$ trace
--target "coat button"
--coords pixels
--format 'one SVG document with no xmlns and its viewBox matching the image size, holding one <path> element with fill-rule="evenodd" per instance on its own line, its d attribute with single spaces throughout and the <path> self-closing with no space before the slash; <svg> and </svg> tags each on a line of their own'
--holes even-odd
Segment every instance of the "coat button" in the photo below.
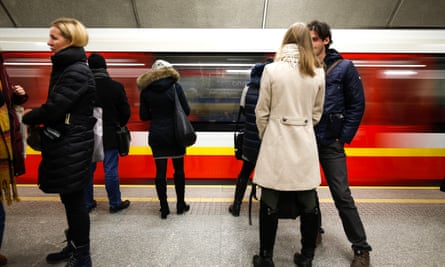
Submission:
<svg viewBox="0 0 445 267">
<path fill-rule="evenodd" d="M 304 123 L 308 123 L 308 120 L 305 120 Z"/>
<path fill-rule="evenodd" d="M 286 122 L 287 120 L 287 118 L 283 118 L 283 122 Z"/>
</svg>

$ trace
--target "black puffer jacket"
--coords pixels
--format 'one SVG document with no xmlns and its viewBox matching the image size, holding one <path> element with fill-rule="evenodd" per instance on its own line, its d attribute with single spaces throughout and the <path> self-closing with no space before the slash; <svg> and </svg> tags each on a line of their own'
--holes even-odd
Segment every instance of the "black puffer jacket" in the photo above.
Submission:
<svg viewBox="0 0 445 267">
<path fill-rule="evenodd" d="M 117 127 L 126 125 L 130 117 L 130 108 L 124 86 L 120 83 L 111 79 L 105 69 L 92 69 L 95 78 L 96 86 L 96 105 L 101 106 L 103 110 L 103 145 L 105 150 L 118 148 L 118 142 L 116 133 Z"/>
<path fill-rule="evenodd" d="M 246 94 L 244 110 L 245 120 L 245 133 L 243 143 L 243 159 L 253 163 L 256 163 L 257 158 L 261 142 L 259 138 L 258 129 L 256 123 L 255 109 L 258 99 L 261 77 L 266 63 L 260 63 L 255 65 L 252 69 L 250 76 L 250 80 L 247 85 L 248 89 Z"/>
<path fill-rule="evenodd" d="M 185 148 L 177 143 L 175 135 L 174 124 L 174 89 L 175 89 L 184 111 L 189 116 L 190 109 L 181 85 L 177 82 L 179 78 L 179 73 L 172 68 L 162 68 L 156 70 L 152 69 L 138 77 L 137 82 L 138 87 L 141 91 L 140 98 L 140 119 L 144 121 L 151 120 L 149 131 L 149 142 L 154 158 L 182 157 L 185 153 Z"/>
<path fill-rule="evenodd" d="M 53 64 L 47 102 L 23 116 L 23 122 L 29 125 L 44 124 L 46 129 L 52 129 L 60 134 L 59 138 L 52 139 L 46 135 L 42 134 L 42 160 L 39 167 L 39 188 L 46 193 L 65 193 L 82 190 L 89 181 L 89 170 L 92 159 L 93 145 L 93 127 L 96 119 L 92 116 L 95 96 L 95 84 L 93 74 L 86 64 L 86 56 L 83 48 L 75 47 L 70 47 L 60 51 L 51 58 Z"/>
<path fill-rule="evenodd" d="M 341 142 L 350 143 L 357 132 L 358 128 L 364 113 L 365 105 L 365 100 L 362 82 L 360 76 L 353 63 L 349 60 L 343 60 L 326 76 L 326 84 L 325 99 L 322 117 L 318 125 L 315 126 L 317 141 L 324 146 L 333 143 L 338 138 Z M 327 69 L 336 61 L 343 58 L 335 49 L 329 49 L 324 60 Z"/>
</svg>

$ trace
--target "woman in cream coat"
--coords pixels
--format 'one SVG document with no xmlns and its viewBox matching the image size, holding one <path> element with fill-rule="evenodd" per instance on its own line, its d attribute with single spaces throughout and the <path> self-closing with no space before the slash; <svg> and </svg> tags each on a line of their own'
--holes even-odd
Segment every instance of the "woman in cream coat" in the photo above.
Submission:
<svg viewBox="0 0 445 267">
<path fill-rule="evenodd" d="M 256 122 L 262 142 L 255 171 L 254 182 L 262 187 L 262 193 L 260 207 L 260 254 L 255 256 L 253 260 L 254 266 L 274 266 L 272 258 L 275 239 L 280 211 L 284 207 L 293 207 L 299 211 L 301 222 L 302 247 L 301 252 L 294 255 L 294 262 L 299 266 L 311 266 L 314 255 L 315 245 L 318 228 L 317 213 L 318 214 L 316 189 L 320 184 L 321 180 L 316 141 L 313 127 L 320 120 L 323 108 L 325 89 L 325 80 L 323 68 L 313 52 L 310 34 L 305 24 L 301 23 L 295 23 L 289 28 L 284 37 L 282 45 L 276 55 L 274 62 L 266 66 L 262 78 L 258 102 L 256 108 Z M 287 200 L 283 201 L 285 194 Z"/>
</svg>

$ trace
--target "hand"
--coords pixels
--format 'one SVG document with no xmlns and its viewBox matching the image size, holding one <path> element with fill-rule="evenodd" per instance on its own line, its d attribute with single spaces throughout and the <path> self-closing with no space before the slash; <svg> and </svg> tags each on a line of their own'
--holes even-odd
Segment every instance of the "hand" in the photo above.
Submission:
<svg viewBox="0 0 445 267">
<path fill-rule="evenodd" d="M 31 109 L 25 109 L 23 113 L 23 115 L 25 115 L 31 111 L 33 110 Z"/>
<path fill-rule="evenodd" d="M 23 87 L 19 85 L 15 85 L 14 84 L 13 89 L 14 94 L 21 95 L 25 95 L 26 93 Z"/>
</svg>

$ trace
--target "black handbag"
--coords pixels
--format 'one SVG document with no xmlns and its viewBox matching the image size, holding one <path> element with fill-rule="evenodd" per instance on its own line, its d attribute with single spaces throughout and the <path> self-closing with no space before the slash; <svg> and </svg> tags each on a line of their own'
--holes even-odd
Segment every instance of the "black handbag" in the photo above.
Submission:
<svg viewBox="0 0 445 267">
<path fill-rule="evenodd" d="M 238 113 L 237 120 L 235 125 L 234 138 L 234 151 L 236 159 L 241 160 L 242 160 L 242 156 L 243 152 L 242 153 L 243 148 L 244 132 L 244 131 L 239 128 L 240 118 L 242 110 L 241 106 Z"/>
<path fill-rule="evenodd" d="M 188 147 L 196 143 L 197 136 L 193 127 L 187 116 L 184 111 L 178 97 L 175 86 L 173 86 L 175 101 L 175 133 L 176 139 L 178 144 L 184 147 Z"/>
<path fill-rule="evenodd" d="M 41 144 L 42 139 L 43 127 L 36 125 L 32 125 L 28 127 L 28 136 L 26 140 L 28 145 L 34 150 L 37 151 L 41 151 L 42 149 L 42 142 Z"/>
<path fill-rule="evenodd" d="M 129 152 L 131 137 L 130 133 L 126 125 L 121 127 L 118 127 L 118 129 L 116 133 L 117 135 L 118 141 L 118 145 L 119 155 L 122 156 L 126 156 L 130 153 Z"/>
</svg>

